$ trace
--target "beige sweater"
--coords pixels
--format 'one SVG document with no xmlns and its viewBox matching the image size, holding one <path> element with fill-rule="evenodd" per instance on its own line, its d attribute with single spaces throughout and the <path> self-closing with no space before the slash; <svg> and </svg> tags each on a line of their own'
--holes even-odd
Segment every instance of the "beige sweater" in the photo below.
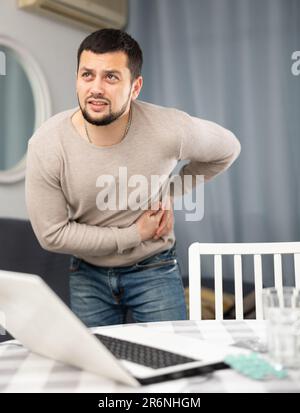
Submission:
<svg viewBox="0 0 300 413">
<path fill-rule="evenodd" d="M 157 240 L 141 241 L 135 221 L 145 211 L 141 209 L 101 210 L 97 196 L 101 190 L 97 184 L 97 179 L 105 174 L 119 177 L 119 167 L 127 168 L 128 179 L 136 174 L 145 176 L 150 185 L 151 175 L 170 175 L 179 160 L 191 160 L 180 173 L 204 175 L 206 181 L 228 168 L 237 157 L 240 151 L 240 144 L 231 132 L 212 122 L 193 117 L 182 111 L 172 108 L 167 108 L 137 100 L 132 103 L 132 122 L 128 134 L 120 143 L 111 146 L 99 147 L 90 143 L 79 135 L 70 118 L 79 108 L 77 107 L 57 114 L 45 122 L 34 134 L 29 141 L 25 185 L 27 209 L 34 231 L 42 247 L 48 250 L 75 255 L 94 265 L 115 267 L 130 265 L 171 247 L 175 241 L 174 232 Z"/>
</svg>

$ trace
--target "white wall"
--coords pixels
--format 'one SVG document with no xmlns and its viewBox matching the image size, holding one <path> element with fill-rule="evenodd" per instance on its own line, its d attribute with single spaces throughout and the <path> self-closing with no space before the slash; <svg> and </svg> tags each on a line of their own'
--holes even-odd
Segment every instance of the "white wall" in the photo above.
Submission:
<svg viewBox="0 0 300 413">
<path fill-rule="evenodd" d="M 17 0 L 6 0 L 0 2 L 0 34 L 8 36 L 14 39 L 26 49 L 35 59 L 40 66 L 46 79 L 50 91 L 52 107 L 52 114 L 71 108 L 77 105 L 75 86 L 76 56 L 78 47 L 81 42 L 86 36 L 88 32 L 76 28 L 60 22 L 19 10 L 17 6 Z M 6 217 L 27 218 L 24 193 L 24 181 L 15 184 L 6 185 L 0 184 L 0 217 Z"/>
</svg>

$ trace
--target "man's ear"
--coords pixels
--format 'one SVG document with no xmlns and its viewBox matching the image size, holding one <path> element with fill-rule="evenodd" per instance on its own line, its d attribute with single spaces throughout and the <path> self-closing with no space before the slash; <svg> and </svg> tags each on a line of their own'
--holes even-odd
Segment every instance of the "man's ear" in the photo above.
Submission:
<svg viewBox="0 0 300 413">
<path fill-rule="evenodd" d="M 134 80 L 133 88 L 132 97 L 133 100 L 137 99 L 138 96 L 142 88 L 143 82 L 143 78 L 144 77 L 140 76 L 138 78 Z"/>
</svg>

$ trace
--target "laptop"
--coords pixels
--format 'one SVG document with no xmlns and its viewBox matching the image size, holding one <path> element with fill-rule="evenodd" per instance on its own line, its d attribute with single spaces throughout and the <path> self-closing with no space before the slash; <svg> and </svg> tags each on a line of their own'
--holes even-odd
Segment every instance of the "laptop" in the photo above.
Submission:
<svg viewBox="0 0 300 413">
<path fill-rule="evenodd" d="M 200 340 L 159 331 L 144 325 L 132 325 L 103 327 L 88 329 L 65 304 L 39 276 L 0 270 L 0 309 L 5 317 L 5 329 L 25 347 L 31 351 L 55 360 L 63 362 L 133 387 L 186 377 L 210 373 L 214 371 L 228 367 L 223 361 L 228 352 L 232 354 L 236 350 L 232 347 L 215 345 Z"/>
</svg>

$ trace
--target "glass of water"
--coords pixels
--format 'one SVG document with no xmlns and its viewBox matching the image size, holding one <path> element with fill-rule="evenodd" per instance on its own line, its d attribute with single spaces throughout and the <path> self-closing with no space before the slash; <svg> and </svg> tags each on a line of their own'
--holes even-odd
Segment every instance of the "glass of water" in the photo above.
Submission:
<svg viewBox="0 0 300 413">
<path fill-rule="evenodd" d="M 267 332 L 268 350 L 269 356 L 283 367 L 292 368 L 300 368 L 300 290 L 293 287 L 283 287 L 281 288 L 267 288 L 263 289 L 263 303 L 264 317 L 267 321 Z"/>
</svg>

